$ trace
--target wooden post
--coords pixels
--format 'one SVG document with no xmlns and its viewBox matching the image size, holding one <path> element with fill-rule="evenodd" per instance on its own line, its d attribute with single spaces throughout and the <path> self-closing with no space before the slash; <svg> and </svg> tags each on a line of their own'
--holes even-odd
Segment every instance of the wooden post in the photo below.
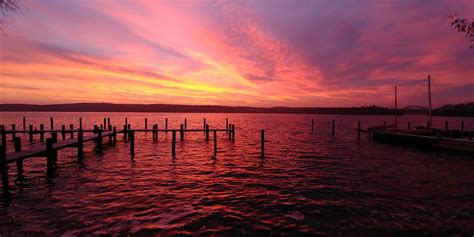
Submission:
<svg viewBox="0 0 474 237">
<path fill-rule="evenodd" d="M 314 119 L 312 119 L 311 122 L 311 131 L 314 132 Z"/>
<path fill-rule="evenodd" d="M 174 158 L 176 154 L 175 150 L 176 144 L 176 132 L 174 129 L 172 132 L 172 157 Z"/>
<path fill-rule="evenodd" d="M 116 133 L 116 128 L 114 125 L 113 130 L 113 144 L 115 145 L 117 141 L 117 134 L 116 136 L 117 132 Z"/>
<path fill-rule="evenodd" d="M 125 124 L 123 128 L 123 140 L 126 141 L 127 141 L 127 125 Z"/>
<path fill-rule="evenodd" d="M 234 125 L 230 124 L 229 125 L 230 131 L 228 132 L 228 136 L 229 140 L 232 140 L 232 126 Z"/>
<path fill-rule="evenodd" d="M 358 125 L 358 141 L 360 141 L 361 131 L 361 123 L 359 120 Z"/>
<path fill-rule="evenodd" d="M 128 124 L 127 127 L 128 130 L 131 130 L 131 124 Z"/>
<path fill-rule="evenodd" d="M 66 140 L 65 125 L 62 125 L 62 131 L 61 132 L 63 142 L 65 140 Z"/>
<path fill-rule="evenodd" d="M 168 129 L 168 118 L 165 118 L 165 126 L 166 134 L 168 131 L 167 132 Z"/>
<path fill-rule="evenodd" d="M 42 124 L 40 124 L 40 141 L 44 141 L 44 125 Z"/>
<path fill-rule="evenodd" d="M 26 117 L 23 117 L 23 130 L 26 130 Z"/>
<path fill-rule="evenodd" d="M 0 153 L 0 167 L 2 179 L 3 192 L 8 193 L 9 189 L 8 168 L 6 152 L 6 133 L 4 128 L 2 126 L 1 131 L 1 135 L 2 139 Z"/>
<path fill-rule="evenodd" d="M 104 129 L 103 124 L 100 124 L 100 130 L 103 130 Z"/>
<path fill-rule="evenodd" d="M 206 141 L 209 141 L 209 126 L 210 125 L 206 124 L 205 129 L 206 137 Z"/>
<path fill-rule="evenodd" d="M 33 125 L 29 125 L 29 139 L 31 143 L 33 140 Z"/>
<path fill-rule="evenodd" d="M 103 127 L 105 131 L 107 128 L 107 120 L 104 116 L 103 121 Z"/>
<path fill-rule="evenodd" d="M 411 122 L 408 122 L 408 130 L 412 129 L 411 128 Z"/>
<path fill-rule="evenodd" d="M 217 154 L 217 137 L 216 132 L 217 134 L 216 130 L 213 131 L 214 145 L 214 156 L 218 155 Z"/>
<path fill-rule="evenodd" d="M 54 130 L 54 124 L 53 117 L 50 117 L 50 130 Z"/>
<path fill-rule="evenodd" d="M 265 141 L 264 136 L 264 129 L 262 129 L 261 132 L 261 156 L 263 159 L 264 155 L 264 139 Z"/>
<path fill-rule="evenodd" d="M 57 133 L 56 132 L 52 132 L 51 135 L 51 137 L 53 144 L 58 142 L 57 135 Z M 57 161 L 57 156 L 58 152 L 57 150 L 53 150 L 53 153 L 54 163 L 58 162 Z"/>
<path fill-rule="evenodd" d="M 187 118 L 185 118 L 184 121 L 184 128 L 186 131 L 187 127 Z"/>
<path fill-rule="evenodd" d="M 128 126 L 128 118 L 125 118 L 125 125 Z"/>
<path fill-rule="evenodd" d="M 335 135 L 335 120 L 332 120 L 332 135 Z"/>
<path fill-rule="evenodd" d="M 16 124 L 13 124 L 11 125 L 12 129 L 12 141 L 14 141 L 16 136 L 16 132 L 15 134 L 16 128 Z"/>
<path fill-rule="evenodd" d="M 153 130 L 152 135 L 153 141 L 157 141 L 158 139 L 157 133 L 158 125 L 156 124 L 153 125 Z"/>
<path fill-rule="evenodd" d="M 461 131 L 463 135 L 464 133 L 464 121 L 461 121 Z"/>
<path fill-rule="evenodd" d="M 74 130 L 73 132 L 74 128 L 73 124 L 70 124 L 70 138 L 73 139 L 74 137 Z"/>
<path fill-rule="evenodd" d="M 14 140 L 14 146 L 15 152 L 17 152 L 21 151 L 22 147 L 21 146 L 21 138 L 19 137 L 15 137 Z M 17 167 L 18 175 L 21 175 L 23 172 L 23 160 L 18 160 L 16 163 Z"/>
<path fill-rule="evenodd" d="M 109 128 L 110 131 L 112 129 L 111 125 L 111 121 L 109 116 L 107 119 L 108 128 L 109 126 L 110 130 Z"/>
<path fill-rule="evenodd" d="M 235 124 L 232 124 L 232 141 L 235 141 Z"/>
<path fill-rule="evenodd" d="M 448 121 L 445 121 L 445 130 L 448 130 Z"/>
<path fill-rule="evenodd" d="M 203 121 L 203 129 L 206 129 L 206 118 L 204 118 Z"/>
<path fill-rule="evenodd" d="M 82 123 L 82 119 L 80 116 L 79 121 L 79 129 L 83 130 L 81 129 L 83 129 Z"/>
<path fill-rule="evenodd" d="M 84 155 L 83 150 L 83 133 L 82 129 L 79 129 L 78 134 L 78 146 L 77 144 L 78 152 L 78 160 L 80 161 L 82 160 Z"/>
<path fill-rule="evenodd" d="M 47 173 L 50 174 L 54 171 L 54 166 L 55 168 L 54 161 L 53 144 L 52 138 L 47 138 L 46 141 L 46 148 L 47 166 Z"/>
<path fill-rule="evenodd" d="M 228 118 L 226 118 L 226 130 L 230 129 L 229 128 Z M 227 130 L 227 132 L 228 132 L 228 131 Z"/>
<path fill-rule="evenodd" d="M 145 118 L 144 123 L 144 128 L 146 131 L 147 127 L 147 118 Z"/>
<path fill-rule="evenodd" d="M 135 152 L 134 146 L 135 148 L 134 144 L 134 140 L 135 136 L 134 135 L 134 131 L 132 131 L 134 130 L 130 131 L 130 152 L 131 158 L 133 161 L 135 154 L 135 153 L 134 150 Z"/>
<path fill-rule="evenodd" d="M 103 130 L 99 129 L 97 135 L 98 136 L 97 139 L 97 150 L 100 152 L 102 152 L 102 144 L 103 142 L 102 131 Z"/>
<path fill-rule="evenodd" d="M 183 141 L 184 139 L 184 138 L 183 123 L 182 125 L 181 123 L 180 128 L 180 140 Z"/>
</svg>

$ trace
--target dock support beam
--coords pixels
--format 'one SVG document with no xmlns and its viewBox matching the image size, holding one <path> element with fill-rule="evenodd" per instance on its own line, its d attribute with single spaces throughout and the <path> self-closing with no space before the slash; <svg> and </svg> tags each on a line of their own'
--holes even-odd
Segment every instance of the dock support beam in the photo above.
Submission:
<svg viewBox="0 0 474 237">
<path fill-rule="evenodd" d="M 98 152 L 102 152 L 102 142 L 103 144 L 102 130 L 100 129 L 98 129 L 97 136 L 97 147 L 96 147 Z"/>
<path fill-rule="evenodd" d="M 54 124 L 53 117 L 50 117 L 50 130 L 54 130 Z"/>
<path fill-rule="evenodd" d="M 134 160 L 135 152 L 135 141 L 134 143 L 135 138 L 134 131 L 130 131 L 130 152 L 131 160 Z"/>
<path fill-rule="evenodd" d="M 204 118 L 203 121 L 203 129 L 206 129 L 206 118 Z"/>
<path fill-rule="evenodd" d="M 230 129 L 229 128 L 228 118 L 226 118 L 226 130 Z"/>
<path fill-rule="evenodd" d="M 232 124 L 232 141 L 235 141 L 235 124 Z"/>
<path fill-rule="evenodd" d="M 66 138 L 65 126 L 63 123 L 61 132 L 62 138 L 63 141 L 67 139 Z"/>
<path fill-rule="evenodd" d="M 113 144 L 115 145 L 117 141 L 117 133 L 115 125 L 113 128 Z"/>
<path fill-rule="evenodd" d="M 216 157 L 217 153 L 217 137 L 216 132 L 217 134 L 216 130 L 213 131 L 214 145 L 214 157 Z"/>
<path fill-rule="evenodd" d="M 15 129 L 16 131 L 16 125 L 14 124 L 11 125 L 12 129 L 12 141 L 14 141 L 16 136 Z"/>
<path fill-rule="evenodd" d="M 184 128 L 186 131 L 187 127 L 187 118 L 185 118 L 184 121 Z"/>
<path fill-rule="evenodd" d="M 209 126 L 207 123 L 205 126 L 206 140 L 207 141 L 209 141 Z"/>
<path fill-rule="evenodd" d="M 167 133 L 168 131 L 167 132 L 168 129 L 168 118 L 165 118 L 165 129 Z"/>
<path fill-rule="evenodd" d="M 47 165 L 47 173 L 49 174 L 53 173 L 54 169 L 54 159 L 53 146 L 53 142 L 52 138 L 47 138 L 46 141 L 46 147 Z"/>
<path fill-rule="evenodd" d="M 184 129 L 183 131 L 184 126 L 182 123 L 180 126 L 180 141 L 183 141 L 184 139 Z"/>
<path fill-rule="evenodd" d="M 262 129 L 261 132 L 261 157 L 264 158 L 264 140 L 265 142 L 264 135 L 264 129 Z"/>
<path fill-rule="evenodd" d="M 15 152 L 17 152 L 21 151 L 22 148 L 21 143 L 21 138 L 19 137 L 15 137 L 14 140 L 14 144 Z M 18 175 L 21 176 L 23 172 L 23 160 L 18 160 L 16 163 L 17 167 Z"/>
<path fill-rule="evenodd" d="M 23 130 L 26 130 L 26 117 L 23 117 Z"/>
<path fill-rule="evenodd" d="M 9 188 L 8 169 L 6 153 L 6 133 L 3 127 L 1 129 L 1 135 L 2 139 L 0 153 L 0 167 L 2 179 L 2 184 L 3 190 L 6 194 L 7 193 L 9 192 Z"/>
<path fill-rule="evenodd" d="M 73 139 L 74 137 L 74 130 L 73 132 L 74 128 L 74 125 L 72 124 L 70 124 L 70 138 Z"/>
<path fill-rule="evenodd" d="M 144 123 L 144 128 L 147 129 L 148 125 L 147 127 L 148 122 L 146 121 L 148 121 L 146 117 Z"/>
<path fill-rule="evenodd" d="M 127 140 L 127 125 L 125 124 L 123 128 L 123 139 L 125 143 Z"/>
<path fill-rule="evenodd" d="M 80 161 L 82 160 L 84 155 L 83 150 L 83 133 L 82 129 L 79 129 L 78 136 L 78 146 L 77 144 L 78 152 L 78 160 Z"/>
<path fill-rule="evenodd" d="M 40 124 L 40 141 L 44 141 L 44 125 L 42 124 Z"/>
<path fill-rule="evenodd" d="M 176 132 L 174 129 L 172 132 L 172 157 L 174 158 L 176 154 L 175 150 L 176 144 Z"/>
<path fill-rule="evenodd" d="M 33 125 L 29 125 L 29 141 L 32 142 L 33 142 Z"/>
<path fill-rule="evenodd" d="M 83 129 L 82 123 L 82 119 L 80 116 L 79 121 L 79 129 Z"/>
</svg>

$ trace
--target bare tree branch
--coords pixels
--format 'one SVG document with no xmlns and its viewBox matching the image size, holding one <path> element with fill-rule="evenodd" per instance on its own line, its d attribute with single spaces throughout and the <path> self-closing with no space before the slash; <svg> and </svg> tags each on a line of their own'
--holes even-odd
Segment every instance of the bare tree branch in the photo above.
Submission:
<svg viewBox="0 0 474 237">
<path fill-rule="evenodd" d="M 459 32 L 465 33 L 465 37 L 469 38 L 470 40 L 470 48 L 474 48 L 474 20 L 469 20 L 465 18 L 461 18 L 456 14 L 449 16 L 451 20 L 450 22 L 451 26 L 452 26 Z"/>
<path fill-rule="evenodd" d="M 5 20 L 8 16 L 10 14 L 12 14 L 19 9 L 20 9 L 20 0 L 0 0 L 0 31 L 3 31 Z"/>
</svg>

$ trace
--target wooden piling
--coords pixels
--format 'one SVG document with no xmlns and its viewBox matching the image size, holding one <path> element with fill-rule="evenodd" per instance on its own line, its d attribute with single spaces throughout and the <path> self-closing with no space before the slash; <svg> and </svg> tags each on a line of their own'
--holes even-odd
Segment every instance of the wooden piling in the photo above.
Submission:
<svg viewBox="0 0 474 237">
<path fill-rule="evenodd" d="M 153 141 L 157 141 L 158 139 L 158 131 L 157 133 L 158 128 L 158 124 L 154 124 L 153 126 L 153 130 L 152 135 Z"/>
<path fill-rule="evenodd" d="M 32 142 L 33 140 L 33 125 L 29 125 L 29 141 Z"/>
<path fill-rule="evenodd" d="M 115 145 L 117 141 L 117 135 L 116 128 L 114 125 L 113 130 L 113 144 Z"/>
<path fill-rule="evenodd" d="M 217 154 L 217 137 L 216 132 L 217 134 L 216 130 L 213 131 L 214 145 L 214 156 L 218 155 Z"/>
<path fill-rule="evenodd" d="M 176 144 L 176 132 L 174 129 L 172 132 L 172 157 L 174 158 L 176 154 L 175 150 Z"/>
<path fill-rule="evenodd" d="M 130 131 L 130 155 L 132 160 L 133 160 L 135 155 L 135 151 L 134 146 L 135 148 L 134 141 L 135 137 L 134 135 L 134 131 L 132 131 L 134 130 Z"/>
<path fill-rule="evenodd" d="M 82 123 L 82 119 L 80 116 L 79 121 L 79 129 L 83 129 Z"/>
<path fill-rule="evenodd" d="M 125 125 L 128 126 L 128 118 L 125 118 Z"/>
<path fill-rule="evenodd" d="M 103 127 L 105 131 L 107 128 L 107 120 L 104 116 L 103 121 Z"/>
<path fill-rule="evenodd" d="M 111 128 L 108 130 L 111 130 L 112 129 L 111 124 L 111 120 L 109 116 L 107 119 L 108 128 Z"/>
<path fill-rule="evenodd" d="M 42 124 L 40 124 L 40 141 L 44 141 L 44 125 Z"/>
<path fill-rule="evenodd" d="M 361 123 L 359 120 L 358 125 L 358 141 L 360 141 L 361 133 Z"/>
<path fill-rule="evenodd" d="M 53 117 L 50 117 L 50 130 L 54 130 L 54 124 Z"/>
<path fill-rule="evenodd" d="M 66 138 L 65 125 L 62 125 L 61 136 L 62 134 L 62 140 L 66 140 Z"/>
<path fill-rule="evenodd" d="M 204 118 L 203 121 L 203 129 L 206 129 L 206 118 Z"/>
<path fill-rule="evenodd" d="M 232 124 L 232 141 L 235 141 L 235 124 Z"/>
<path fill-rule="evenodd" d="M 7 193 L 9 192 L 8 166 L 7 162 L 6 149 L 6 133 L 4 128 L 2 126 L 1 131 L 1 135 L 2 139 L 0 151 L 0 168 L 2 180 L 2 184 L 3 190 L 6 194 Z"/>
<path fill-rule="evenodd" d="M 445 121 L 445 130 L 448 130 L 448 121 Z"/>
<path fill-rule="evenodd" d="M 83 133 L 82 129 L 79 129 L 78 134 L 78 146 L 77 144 L 78 151 L 77 149 L 78 154 L 77 156 L 79 161 L 81 161 L 82 160 L 84 155 L 83 150 Z"/>
<path fill-rule="evenodd" d="M 15 129 L 16 131 L 16 124 L 13 124 L 11 125 L 12 129 L 12 133 L 11 131 L 12 137 L 12 141 L 14 141 L 16 136 Z"/>
<path fill-rule="evenodd" d="M 206 124 L 205 129 L 206 137 L 206 141 L 209 141 L 209 126 L 210 125 Z"/>
<path fill-rule="evenodd" d="M 168 131 L 167 132 L 168 129 L 168 118 L 165 118 L 165 129 L 167 133 Z"/>
<path fill-rule="evenodd" d="M 181 124 L 180 127 L 180 141 L 183 141 L 184 139 L 184 133 L 183 126 L 185 125 Z"/>
<path fill-rule="evenodd" d="M 70 124 L 69 128 L 70 126 L 70 138 L 73 139 L 74 137 L 74 125 L 72 124 Z"/>
<path fill-rule="evenodd" d="M 131 124 L 128 124 L 127 127 L 128 130 L 131 130 Z"/>
<path fill-rule="evenodd" d="M 52 132 L 51 135 L 51 137 L 53 144 L 58 142 L 57 136 L 57 132 Z M 53 150 L 53 153 L 54 163 L 58 162 L 57 161 L 57 156 L 58 152 L 57 150 Z"/>
<path fill-rule="evenodd" d="M 23 117 L 23 130 L 26 130 L 26 117 Z"/>
<path fill-rule="evenodd" d="M 123 140 L 126 141 L 127 141 L 127 127 L 126 123 L 123 127 Z"/>
<path fill-rule="evenodd" d="M 15 137 L 14 142 L 14 146 L 15 152 L 17 152 L 21 151 L 22 148 L 21 139 L 20 137 Z M 23 160 L 21 159 L 16 162 L 17 167 L 18 175 L 21 175 L 23 172 Z"/>
<path fill-rule="evenodd" d="M 96 148 L 98 152 L 102 152 L 102 144 L 103 142 L 102 131 L 103 130 L 99 129 L 97 135 L 98 135 L 97 140 L 97 146 Z"/>
<path fill-rule="evenodd" d="M 311 122 L 311 132 L 314 132 L 314 119 L 312 119 Z"/>
<path fill-rule="evenodd" d="M 335 120 L 332 120 L 332 135 L 335 135 Z"/>
<path fill-rule="evenodd" d="M 228 131 L 228 136 L 229 140 L 232 140 L 232 131 L 231 130 L 233 125 L 231 124 L 229 124 L 230 131 Z"/>
<path fill-rule="evenodd" d="M 148 122 L 147 118 L 145 118 L 144 123 L 144 129 L 147 129 L 147 120 Z"/>
<path fill-rule="evenodd" d="M 226 128 L 228 131 L 229 127 L 228 118 L 226 118 Z"/>
<path fill-rule="evenodd" d="M 264 136 L 264 129 L 262 129 L 261 132 L 261 156 L 263 159 L 264 155 L 264 139 L 265 141 Z"/>
<path fill-rule="evenodd" d="M 184 121 L 184 128 L 186 131 L 187 127 L 187 118 L 185 118 Z"/>
<path fill-rule="evenodd" d="M 53 143 L 52 138 L 47 138 L 46 141 L 46 148 L 47 166 L 47 173 L 50 174 L 54 171 L 55 164 L 54 163 Z"/>
</svg>

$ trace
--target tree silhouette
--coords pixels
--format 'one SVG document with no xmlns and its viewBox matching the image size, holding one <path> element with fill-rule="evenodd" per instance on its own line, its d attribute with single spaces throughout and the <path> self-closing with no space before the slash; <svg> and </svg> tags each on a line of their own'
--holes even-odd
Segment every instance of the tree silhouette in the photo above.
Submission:
<svg viewBox="0 0 474 237">
<path fill-rule="evenodd" d="M 20 1 L 18 0 L 0 0 L 0 31 L 3 31 L 4 26 L 5 22 L 5 18 L 10 14 L 16 11 L 20 8 Z"/>
<path fill-rule="evenodd" d="M 462 32 L 465 33 L 465 37 L 469 38 L 470 40 L 470 48 L 474 48 L 474 22 L 473 20 L 469 20 L 465 18 L 461 18 L 456 14 L 452 15 L 450 15 L 451 22 L 450 23 L 458 32 Z"/>
</svg>

